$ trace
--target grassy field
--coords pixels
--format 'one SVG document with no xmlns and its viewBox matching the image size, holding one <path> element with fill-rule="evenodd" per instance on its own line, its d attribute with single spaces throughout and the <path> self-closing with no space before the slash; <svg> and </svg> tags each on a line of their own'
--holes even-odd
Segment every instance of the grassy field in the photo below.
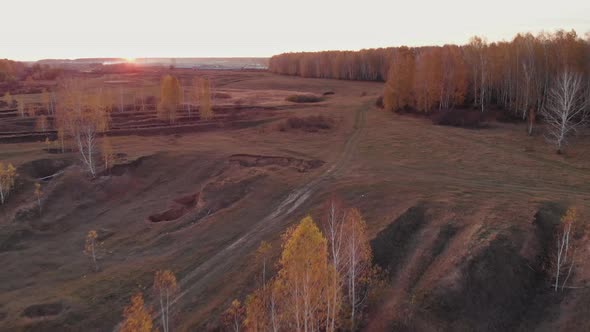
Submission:
<svg viewBox="0 0 590 332">
<path fill-rule="evenodd" d="M 389 270 L 388 285 L 368 312 L 365 330 L 491 330 L 536 329 L 549 330 L 584 327 L 590 294 L 585 287 L 567 293 L 567 301 L 552 296 L 539 276 L 545 243 L 537 224 L 553 221 L 565 205 L 576 204 L 582 212 L 590 206 L 590 141 L 583 131 L 565 155 L 556 155 L 540 133 L 532 137 L 526 136 L 524 124 L 491 123 L 490 128 L 477 130 L 435 126 L 427 119 L 382 112 L 374 106 L 383 84 L 279 76 L 261 72 L 211 72 L 215 88 L 233 96 L 217 105 L 229 108 L 240 98 L 243 118 L 259 120 L 239 128 L 217 120 L 213 129 L 139 135 L 116 135 L 111 138 L 115 151 L 120 154 L 112 174 L 90 180 L 81 173 L 76 153 L 48 154 L 42 142 L 0 144 L 0 160 L 17 165 L 20 176 L 16 193 L 0 209 L 0 330 L 112 331 L 132 293 L 141 290 L 151 299 L 152 274 L 159 269 L 173 269 L 180 282 L 173 315 L 175 330 L 202 330 L 218 328 L 218 316 L 234 298 L 242 298 L 256 286 L 253 252 L 263 239 L 278 247 L 281 232 L 307 214 L 317 217 L 320 205 L 331 193 L 338 193 L 349 205 L 359 208 L 367 221 L 377 261 Z M 334 120 L 333 128 L 314 132 L 278 130 L 279 124 L 290 116 L 324 115 Z M 86 233 L 94 228 L 100 234 L 99 272 L 93 272 L 89 259 L 82 252 Z M 63 174 L 44 184 L 43 214 L 36 213 L 32 192 L 34 179 L 60 171 L 70 163 Z M 335 92 L 320 103 L 298 104 L 285 101 L 285 97 L 302 92 L 320 95 L 327 91 Z M 584 287 L 590 278 L 582 258 L 571 283 Z M 181 215 L 169 221 L 153 222 L 151 216 Z M 264 160 L 261 164 L 243 166 L 243 158 Z M 587 246 L 580 246 L 580 257 L 587 255 Z M 135 79 L 153 82 L 157 75 Z M 179 203 L 195 195 L 195 202 Z M 489 299 L 484 305 L 477 297 Z"/>
</svg>

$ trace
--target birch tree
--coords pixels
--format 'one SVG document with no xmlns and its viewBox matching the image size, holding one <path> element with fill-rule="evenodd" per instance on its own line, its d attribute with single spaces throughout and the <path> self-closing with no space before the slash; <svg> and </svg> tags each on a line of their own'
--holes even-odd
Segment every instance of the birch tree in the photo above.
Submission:
<svg viewBox="0 0 590 332">
<path fill-rule="evenodd" d="M 62 152 L 63 150 L 63 140 L 66 135 L 72 138 L 79 153 L 83 164 L 93 177 L 97 175 L 96 163 L 97 159 L 97 142 L 99 134 L 108 130 L 110 121 L 104 94 L 101 90 L 89 91 L 84 87 L 85 82 L 77 80 L 71 80 L 63 83 L 62 90 L 60 94 L 60 102 L 56 116 L 58 135 L 62 144 Z"/>
<path fill-rule="evenodd" d="M 105 172 L 106 171 L 109 170 L 113 165 L 114 164 L 115 156 L 113 148 L 110 140 L 108 136 L 104 136 L 101 141 L 101 154 Z"/>
<path fill-rule="evenodd" d="M 34 195 L 37 201 L 39 210 L 39 211 L 40 216 L 42 212 L 41 199 L 42 194 L 41 185 L 40 183 L 35 183 L 35 186 Z"/>
<path fill-rule="evenodd" d="M 17 104 L 18 112 L 19 112 L 21 117 L 24 118 L 25 114 L 25 108 L 26 106 L 24 100 L 22 96 L 18 96 L 17 100 Z"/>
<path fill-rule="evenodd" d="M 7 107 L 11 107 L 13 104 L 14 100 L 11 94 L 8 91 L 4 93 L 3 100 L 7 105 Z"/>
<path fill-rule="evenodd" d="M 235 332 L 239 332 L 242 330 L 243 320 L 244 322 L 245 309 L 237 299 L 234 299 L 231 303 L 229 308 L 225 312 L 223 318 L 223 322 L 226 327 L 230 330 Z"/>
<path fill-rule="evenodd" d="M 212 105 L 211 90 L 211 84 L 209 78 L 202 78 L 199 85 L 200 89 L 199 100 L 199 114 L 201 119 L 206 120 L 211 120 L 214 116 Z"/>
<path fill-rule="evenodd" d="M 571 274 L 574 265 L 575 251 L 573 247 L 573 241 L 571 238 L 575 224 L 577 220 L 577 211 L 573 208 L 569 208 L 561 219 L 557 229 L 556 244 L 557 245 L 554 264 L 555 276 L 554 290 L 558 291 L 561 281 L 561 289 L 564 289 Z"/>
<path fill-rule="evenodd" d="M 347 212 L 345 224 L 346 230 L 345 249 L 347 261 L 345 276 L 347 285 L 347 298 L 350 309 L 350 326 L 351 330 L 355 330 L 357 325 L 357 314 L 359 310 L 365 303 L 368 293 L 368 287 L 372 270 L 371 262 L 372 256 L 371 249 L 366 232 L 366 224 L 362 217 L 361 212 L 357 209 L 351 209 Z"/>
<path fill-rule="evenodd" d="M 163 332 L 170 332 L 170 309 L 171 305 L 170 300 L 171 296 L 176 292 L 177 288 L 177 283 L 176 278 L 172 271 L 168 270 L 160 270 L 156 272 L 154 282 L 154 289 L 159 299 L 160 309 L 160 318 L 162 326 Z"/>
<path fill-rule="evenodd" d="M 5 168 L 4 164 L 0 161 L 0 204 L 4 204 L 15 185 L 15 180 L 17 176 L 16 169 L 11 163 L 7 164 Z"/>
<path fill-rule="evenodd" d="M 579 127 L 586 122 L 588 114 L 587 104 L 589 98 L 582 84 L 582 78 L 580 74 L 575 73 L 568 71 L 563 71 L 555 80 L 549 92 L 545 106 L 542 110 L 542 115 L 548 127 L 546 137 L 556 148 L 558 153 L 562 153 L 568 137 L 576 132 Z"/>
<path fill-rule="evenodd" d="M 178 105 L 181 103 L 181 87 L 179 82 L 177 78 L 171 75 L 167 75 L 163 77 L 161 84 L 161 91 L 160 102 L 157 108 L 158 116 L 163 120 L 173 123 L 176 121 Z"/>
<path fill-rule="evenodd" d="M 123 316 L 123 321 L 119 330 L 119 332 L 151 332 L 153 324 L 152 317 L 149 309 L 145 307 L 144 301 L 142 293 L 137 293 L 131 297 L 131 303 L 124 309 Z"/>
<path fill-rule="evenodd" d="M 328 256 L 327 247 L 327 242 L 314 222 L 311 217 L 306 217 L 293 229 L 286 234 L 283 250 L 279 264 L 280 268 L 275 284 L 280 290 L 280 307 L 284 322 L 293 330 L 300 331 L 316 331 L 325 325 L 325 315 L 326 301 L 328 290 L 331 270 L 327 263 Z"/>
<path fill-rule="evenodd" d="M 84 251 L 85 254 L 90 257 L 93 263 L 94 270 L 98 272 L 98 267 L 96 255 L 97 238 L 98 236 L 96 231 L 94 230 L 90 230 L 92 231 L 89 231 L 86 237 Z"/>
<path fill-rule="evenodd" d="M 332 197 L 325 203 L 324 210 L 324 216 L 322 220 L 323 231 L 328 241 L 329 257 L 329 262 L 336 273 L 332 273 L 330 293 L 327 299 L 327 304 L 326 313 L 327 317 L 326 322 L 326 331 L 335 331 L 336 327 L 336 322 L 340 313 L 340 309 L 342 302 L 340 289 L 342 289 L 342 276 L 346 269 L 347 260 L 344 258 L 345 244 L 345 232 L 346 210 L 343 203 L 337 197 Z"/>
<path fill-rule="evenodd" d="M 262 276 L 262 287 L 266 289 L 267 279 L 267 268 L 268 262 L 270 258 L 271 252 L 272 247 L 271 244 L 265 241 L 262 241 L 256 252 L 256 256 L 257 260 L 261 263 L 262 267 L 261 278 Z"/>
</svg>

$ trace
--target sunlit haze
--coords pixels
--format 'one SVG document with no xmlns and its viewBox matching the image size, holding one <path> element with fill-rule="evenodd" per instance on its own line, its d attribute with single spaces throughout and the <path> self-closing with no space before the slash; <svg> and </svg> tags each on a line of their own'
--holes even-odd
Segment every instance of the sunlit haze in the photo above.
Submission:
<svg viewBox="0 0 590 332">
<path fill-rule="evenodd" d="M 270 56 L 280 52 L 335 49 L 355 49 L 402 45 L 429 45 L 449 43 L 465 43 L 471 35 L 484 35 L 491 41 L 511 38 L 518 32 L 552 31 L 557 28 L 574 29 L 581 35 L 590 30 L 590 1 L 568 0 L 550 2 L 529 0 L 471 1 L 315 1 L 307 0 L 287 2 L 265 0 L 243 1 L 186 1 L 180 0 L 158 1 L 83 1 L 65 0 L 43 1 L 22 0 L 7 2 L 4 6 L 0 29 L 3 33 L 0 49 L 0 57 L 21 60 L 35 60 L 47 58 L 114 57 L 231 57 Z"/>
</svg>

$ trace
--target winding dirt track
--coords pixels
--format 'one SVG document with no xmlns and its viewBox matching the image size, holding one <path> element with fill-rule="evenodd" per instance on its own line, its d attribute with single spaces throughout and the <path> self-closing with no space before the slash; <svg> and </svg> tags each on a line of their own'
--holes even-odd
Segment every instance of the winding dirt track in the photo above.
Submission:
<svg viewBox="0 0 590 332">
<path fill-rule="evenodd" d="M 242 258 L 249 248 L 255 248 L 264 237 L 264 230 L 268 225 L 288 222 L 288 216 L 299 207 L 329 179 L 343 168 L 354 152 L 365 126 L 368 104 L 364 104 L 357 110 L 353 131 L 348 138 L 339 159 L 321 174 L 287 195 L 272 212 L 260 221 L 246 233 L 184 276 L 179 283 L 179 287 L 182 291 L 173 299 L 172 304 L 178 301 L 188 293 L 197 294 L 203 290 L 217 277 Z"/>
<path fill-rule="evenodd" d="M 272 229 L 268 229 L 270 225 L 275 227 L 286 225 L 289 221 L 288 217 L 336 174 L 340 172 L 345 166 L 355 150 L 365 127 L 367 109 L 371 106 L 369 102 L 359 106 L 355 114 L 355 119 L 352 132 L 345 142 L 343 150 L 336 162 L 331 165 L 319 175 L 298 188 L 293 190 L 265 217 L 253 226 L 250 230 L 189 272 L 177 283 L 181 292 L 170 302 L 173 304 L 179 301 L 186 295 L 198 295 L 209 287 L 213 282 L 227 271 L 231 270 L 231 266 L 238 264 L 244 255 L 255 249 L 258 245 Z M 114 331 L 118 331 L 120 324 L 114 327 Z M 160 315 L 158 310 L 155 319 L 159 319 Z"/>
</svg>

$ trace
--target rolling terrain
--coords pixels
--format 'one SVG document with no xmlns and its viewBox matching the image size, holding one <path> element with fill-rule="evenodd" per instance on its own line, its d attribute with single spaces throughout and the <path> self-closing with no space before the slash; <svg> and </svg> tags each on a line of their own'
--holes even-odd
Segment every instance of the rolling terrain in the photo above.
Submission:
<svg viewBox="0 0 590 332">
<path fill-rule="evenodd" d="M 479 130 L 434 126 L 428 119 L 385 112 L 374 106 L 384 83 L 343 81 L 279 76 L 263 72 L 218 71 L 212 74 L 215 90 L 231 96 L 215 100 L 216 118 L 206 123 L 182 110 L 179 122 L 173 126 L 157 120 L 153 108 L 141 112 L 135 108 L 114 114 L 110 136 L 117 156 L 114 168 L 93 180 L 84 175 L 75 152 L 57 153 L 40 141 L 53 133 L 38 133 L 31 119 L 17 117 L 16 110 L 4 110 L 0 119 L 0 160 L 17 165 L 19 176 L 16 191 L 0 211 L 0 330 L 29 331 L 113 331 L 121 319 L 121 312 L 132 294 L 140 289 L 154 305 L 151 289 L 154 270 L 171 269 L 177 275 L 180 290 L 174 299 L 173 330 L 219 330 L 219 316 L 234 298 L 243 299 L 255 286 L 254 250 L 263 239 L 279 249 L 281 232 L 308 214 L 317 217 L 323 202 L 334 192 L 362 212 L 369 228 L 375 263 L 387 272 L 386 284 L 363 318 L 365 331 L 468 331 L 539 330 L 543 331 L 587 329 L 590 300 L 588 266 L 582 258 L 570 283 L 576 287 L 554 294 L 544 267 L 556 223 L 569 205 L 578 205 L 583 219 L 590 204 L 590 147 L 587 131 L 581 133 L 565 156 L 555 154 L 540 133 L 528 138 L 524 124 L 491 122 L 489 128 Z M 334 120 L 333 128 L 312 132 L 277 129 L 286 118 L 320 114 Z M 94 272 L 88 258 L 82 252 L 87 231 L 95 229 L 99 237 L 99 272 Z M 284 101 L 287 96 L 299 93 L 321 94 L 333 91 L 320 103 L 300 104 Z M 48 177 L 43 183 L 43 211 L 39 216 L 32 193 L 35 180 Z M 579 235 L 579 257 L 588 257 L 587 235 Z M 157 79 L 153 77 L 126 77 L 133 82 Z"/>
</svg>

